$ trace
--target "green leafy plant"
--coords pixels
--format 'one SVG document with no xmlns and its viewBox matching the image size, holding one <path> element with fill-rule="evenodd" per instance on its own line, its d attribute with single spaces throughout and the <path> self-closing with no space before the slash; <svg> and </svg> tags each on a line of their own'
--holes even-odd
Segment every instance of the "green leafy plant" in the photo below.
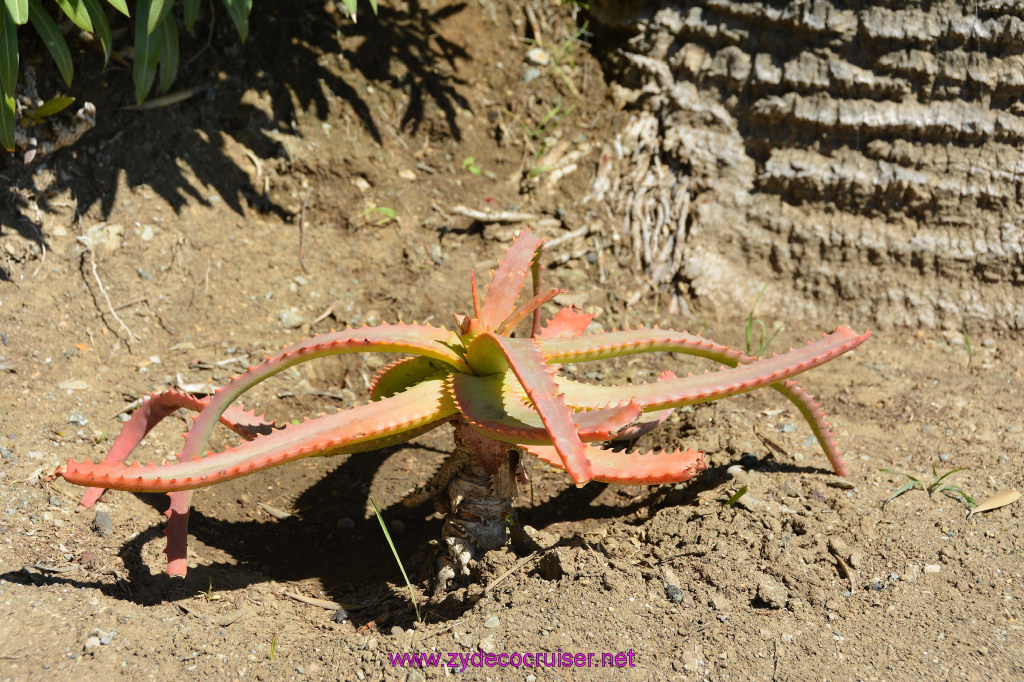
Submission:
<svg viewBox="0 0 1024 682">
<path fill-rule="evenodd" d="M 462 164 L 463 168 L 472 174 L 472 175 L 479 176 L 482 172 L 481 168 L 475 163 L 475 157 L 470 156 L 465 158 Z"/>
<path fill-rule="evenodd" d="M 377 226 L 382 226 L 396 219 L 397 213 L 395 209 L 389 207 L 377 206 L 368 209 L 361 214 L 364 217 L 375 215 L 382 216 L 373 224 Z"/>
<path fill-rule="evenodd" d="M 30 23 L 52 58 L 66 85 L 71 87 L 74 71 L 72 53 L 54 18 L 64 16 L 78 28 L 91 35 L 100 45 L 104 54 L 104 67 L 108 62 L 112 53 L 113 35 L 106 9 L 100 0 L 52 0 L 57 7 L 52 13 L 38 0 L 4 0 L 0 11 L 0 144 L 9 151 L 14 151 L 16 112 L 14 93 L 19 73 L 21 57 L 18 40 L 18 28 Z M 179 32 L 179 17 L 172 11 L 176 3 L 180 5 L 180 20 L 186 31 L 191 31 L 198 18 L 201 0 L 137 0 L 131 13 L 127 0 L 105 0 L 106 4 L 121 14 L 134 20 L 134 54 L 132 68 L 136 102 L 143 103 L 157 81 L 159 92 L 166 92 L 176 79 L 180 63 Z M 246 41 L 253 0 L 221 0 L 242 42 Z M 356 14 L 357 0 L 343 0 L 354 21 Z M 368 0 L 373 12 L 377 13 L 377 0 Z"/>
<path fill-rule="evenodd" d="M 47 101 L 38 108 L 34 110 L 26 112 L 21 122 L 21 126 L 29 127 L 43 123 L 49 116 L 53 116 L 66 108 L 75 101 L 75 97 L 57 96 Z"/>
<path fill-rule="evenodd" d="M 767 282 L 762 287 L 748 315 L 746 327 L 746 350 L 747 354 L 757 357 L 764 355 L 778 334 L 785 329 L 785 324 L 776 324 L 770 336 L 768 335 L 766 323 L 761 319 L 754 317 L 754 312 L 757 306 L 767 289 Z M 755 349 L 752 342 L 753 338 L 753 331 L 756 326 L 759 330 L 759 335 L 757 347 Z"/>
<path fill-rule="evenodd" d="M 270 661 L 273 661 L 275 658 L 277 646 L 277 634 L 273 634 L 268 657 Z"/>
<path fill-rule="evenodd" d="M 969 359 L 968 364 L 970 364 L 973 360 L 975 353 L 967 327 L 966 319 L 962 321 L 961 331 L 965 344 Z"/>
<path fill-rule="evenodd" d="M 383 532 L 387 542 L 397 562 L 410 594 L 411 599 L 417 616 L 417 620 L 422 622 L 422 618 L 418 606 L 415 593 L 398 553 L 378 508 L 372 498 L 368 498 Z"/>
<path fill-rule="evenodd" d="M 932 466 L 933 479 L 930 483 L 926 484 L 920 479 L 904 472 L 886 468 L 879 470 L 888 473 L 905 477 L 909 480 L 892 494 L 882 505 L 883 507 L 896 498 L 905 493 L 916 488 L 925 491 L 930 498 L 937 493 L 962 501 L 973 509 L 976 505 L 974 499 L 955 484 L 943 484 L 944 480 L 951 475 L 966 469 L 962 467 L 953 469 L 939 476 L 936 466 Z"/>
</svg>

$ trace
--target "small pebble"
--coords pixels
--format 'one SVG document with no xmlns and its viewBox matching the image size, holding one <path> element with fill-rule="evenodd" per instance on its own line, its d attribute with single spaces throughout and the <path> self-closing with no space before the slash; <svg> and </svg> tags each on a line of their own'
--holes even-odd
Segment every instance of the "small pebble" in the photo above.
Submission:
<svg viewBox="0 0 1024 682">
<path fill-rule="evenodd" d="M 348 612 L 344 609 L 338 609 L 333 616 L 333 621 L 336 623 L 342 623 L 349 619 Z"/>
<path fill-rule="evenodd" d="M 726 473 L 731 479 L 735 479 L 743 475 L 745 471 L 743 467 L 739 465 L 731 465 L 726 469 Z"/>
<path fill-rule="evenodd" d="M 759 458 L 755 454 L 751 453 L 743 453 L 740 459 L 740 465 L 747 469 L 751 469 L 757 466 L 759 462 Z"/>
<path fill-rule="evenodd" d="M 792 433 L 795 429 L 795 425 L 791 423 L 781 423 L 777 425 L 778 431 L 785 434 Z"/>
<path fill-rule="evenodd" d="M 13 452 L 10 448 L 4 447 L 0 447 L 0 457 L 5 461 L 11 461 L 13 458 Z"/>
<path fill-rule="evenodd" d="M 102 510 L 97 510 L 94 519 L 93 523 L 95 530 L 99 533 L 101 537 L 109 537 L 112 533 L 112 522 L 109 512 Z"/>
<path fill-rule="evenodd" d="M 549 54 L 542 48 L 538 47 L 534 47 L 527 51 L 526 56 L 527 61 L 532 64 L 538 66 L 544 66 L 550 63 L 551 59 Z"/>
<path fill-rule="evenodd" d="M 540 70 L 534 67 L 530 67 L 525 69 L 522 80 L 526 83 L 532 82 L 541 76 Z"/>
<path fill-rule="evenodd" d="M 950 454 L 948 453 L 943 453 L 939 454 L 939 456 L 940 461 L 947 462 L 950 458 Z"/>
<path fill-rule="evenodd" d="M 300 313 L 294 307 L 280 312 L 280 319 L 281 323 L 285 328 L 292 329 L 300 327 L 304 322 L 304 320 Z"/>
<path fill-rule="evenodd" d="M 484 623 L 484 627 L 489 629 L 493 629 L 499 627 L 500 621 L 497 616 L 489 616 Z"/>
<path fill-rule="evenodd" d="M 101 645 L 100 637 L 92 636 L 87 638 L 84 644 L 83 648 L 86 652 L 93 650 L 98 649 Z"/>
<path fill-rule="evenodd" d="M 942 566 L 937 564 L 933 564 L 931 565 L 925 565 L 923 570 L 925 574 L 936 573 L 940 573 Z"/>
<path fill-rule="evenodd" d="M 73 414 L 68 418 L 68 423 L 80 426 L 84 426 L 88 424 L 88 419 L 82 415 L 78 414 Z"/>
<path fill-rule="evenodd" d="M 682 603 L 684 594 L 681 589 L 677 586 L 665 583 L 664 587 L 667 599 L 674 604 Z"/>
</svg>

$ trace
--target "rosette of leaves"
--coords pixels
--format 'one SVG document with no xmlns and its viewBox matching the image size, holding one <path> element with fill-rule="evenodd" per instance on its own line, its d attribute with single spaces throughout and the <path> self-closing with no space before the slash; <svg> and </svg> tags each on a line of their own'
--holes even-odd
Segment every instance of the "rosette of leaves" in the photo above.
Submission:
<svg viewBox="0 0 1024 682">
<path fill-rule="evenodd" d="M 104 2 L 118 12 L 134 20 L 134 51 L 133 78 L 136 102 L 143 103 L 157 80 L 159 92 L 166 92 L 176 78 L 180 61 L 179 36 L 179 21 L 186 31 L 191 31 L 199 16 L 200 0 L 137 0 L 131 10 L 126 0 L 54 0 L 45 4 L 37 0 L 4 0 L 0 12 L 0 138 L 0 144 L 9 151 L 14 151 L 16 112 L 14 93 L 19 73 L 20 52 L 18 40 L 19 28 L 27 24 L 33 28 L 52 57 L 66 85 L 70 88 L 74 70 L 72 54 L 57 23 L 64 16 L 81 30 L 92 34 L 103 49 L 105 64 L 109 60 L 112 47 L 112 31 Z M 241 41 L 246 41 L 253 0 L 222 0 Z M 344 0 L 344 4 L 354 19 L 357 0 Z M 376 14 L 377 0 L 370 0 L 371 7 Z M 181 9 L 174 12 L 175 4 Z"/>
</svg>

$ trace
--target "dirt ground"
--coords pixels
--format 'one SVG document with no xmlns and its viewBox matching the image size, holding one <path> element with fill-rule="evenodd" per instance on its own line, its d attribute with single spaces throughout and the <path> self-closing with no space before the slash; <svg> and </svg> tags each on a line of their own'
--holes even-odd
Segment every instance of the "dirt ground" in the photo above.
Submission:
<svg viewBox="0 0 1024 682">
<path fill-rule="evenodd" d="M 182 67 L 180 86 L 207 85 L 199 98 L 146 112 L 121 110 L 132 94 L 127 70 L 81 70 L 75 88 L 95 94 L 100 123 L 78 145 L 26 168 L 8 156 L 0 167 L 9 184 L 0 229 L 0 679 L 435 679 L 459 670 L 395 667 L 388 654 L 502 652 L 625 654 L 622 668 L 467 667 L 468 679 L 1008 679 L 1024 676 L 1020 503 L 974 516 L 956 496 L 912 490 L 881 506 L 907 479 L 886 467 L 932 481 L 932 467 L 979 502 L 1005 488 L 1022 489 L 1022 339 L 988 334 L 876 333 L 864 347 L 803 377 L 830 415 L 852 475 L 834 477 L 795 408 L 768 391 L 683 410 L 638 446 L 704 448 L 711 469 L 687 485 L 638 487 L 592 484 L 577 490 L 563 473 L 533 460 L 518 508 L 543 547 L 532 555 L 493 552 L 479 568 L 479 583 L 438 602 L 429 599 L 440 520 L 429 504 L 407 510 L 400 499 L 432 472 L 453 446 L 446 428 L 382 452 L 298 462 L 201 491 L 194 496 L 187 579 L 164 576 L 162 496 L 109 492 L 97 509 L 76 510 L 80 489 L 42 478 L 61 462 L 103 456 L 131 401 L 169 385 L 208 391 L 275 348 L 332 327 L 402 320 L 446 325 L 470 304 L 469 273 L 487 274 L 519 225 L 480 224 L 456 208 L 528 211 L 543 216 L 532 224 L 557 242 L 546 254 L 548 281 L 571 289 L 558 303 L 581 305 L 606 329 L 652 323 L 703 332 L 719 342 L 743 346 L 747 310 L 688 319 L 670 316 L 663 296 L 641 290 L 602 207 L 584 203 L 601 148 L 618 123 L 600 68 L 568 6 L 491 4 L 440 2 L 391 6 L 353 26 L 331 3 L 279 3 L 255 18 L 249 43 L 238 48 L 227 21 L 218 16 L 215 48 Z M 325 359 L 291 370 L 252 391 L 245 405 L 283 421 L 362 401 L 367 379 L 387 358 L 371 355 Z M 696 372 L 700 363 L 665 355 L 592 368 L 594 379 L 644 379 L 660 368 Z M 136 454 L 159 462 L 176 451 L 187 422 L 172 417 L 153 432 Z M 843 323 L 864 330 L 868 320 L 792 320 L 771 348 L 801 343 Z M 418 622 L 403 580 L 369 504 L 379 505 L 417 593 L 424 620 Z M 182 48 L 198 52 L 207 41 L 203 27 Z"/>
</svg>

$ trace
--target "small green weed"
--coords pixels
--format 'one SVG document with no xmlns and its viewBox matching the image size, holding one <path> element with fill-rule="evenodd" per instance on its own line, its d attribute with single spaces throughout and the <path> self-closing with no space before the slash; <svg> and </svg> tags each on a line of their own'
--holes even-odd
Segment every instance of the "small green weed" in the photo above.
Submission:
<svg viewBox="0 0 1024 682">
<path fill-rule="evenodd" d="M 381 226 L 397 219 L 397 213 L 394 208 L 379 206 L 368 209 L 361 214 L 362 217 L 366 217 L 372 215 L 379 215 L 381 216 L 377 221 L 373 223 L 376 226 Z"/>
<path fill-rule="evenodd" d="M 463 168 L 475 176 L 481 175 L 482 171 L 480 167 L 475 163 L 475 157 L 470 156 L 465 158 L 462 164 Z"/>
<path fill-rule="evenodd" d="M 935 493 L 940 493 L 952 498 L 962 501 L 970 508 L 974 508 L 976 504 L 973 498 L 962 490 L 957 484 L 943 484 L 944 480 L 951 475 L 966 469 L 962 467 L 953 469 L 939 476 L 934 464 L 932 468 L 933 479 L 930 483 L 926 484 L 920 479 L 904 472 L 886 468 L 880 469 L 880 471 L 906 477 L 908 481 L 894 492 L 882 505 L 882 508 L 894 499 L 907 492 L 916 488 L 925 491 L 931 498 Z"/>
<path fill-rule="evenodd" d="M 963 336 L 969 360 L 967 365 L 970 365 L 974 357 L 975 353 L 967 327 L 966 320 L 962 320 L 961 332 Z"/>
<path fill-rule="evenodd" d="M 737 490 L 725 503 L 727 507 L 731 507 L 735 505 L 748 491 L 748 487 L 744 485 Z"/>
<path fill-rule="evenodd" d="M 278 635 L 274 634 L 271 643 L 269 653 L 269 660 L 272 661 L 275 659 L 277 644 L 277 636 Z"/>
<path fill-rule="evenodd" d="M 52 98 L 44 103 L 37 110 L 27 112 L 21 122 L 22 126 L 27 128 L 36 125 L 42 124 L 49 116 L 53 116 L 66 108 L 75 101 L 74 97 L 58 96 Z"/>
<path fill-rule="evenodd" d="M 399 566 L 400 570 L 407 585 L 416 614 L 418 621 L 422 622 L 422 617 L 416 599 L 415 592 L 408 577 L 401 560 L 395 547 L 378 508 L 372 498 L 368 498 L 387 541 Z"/>
<path fill-rule="evenodd" d="M 765 293 L 767 288 L 767 282 L 762 287 L 749 313 L 746 328 L 746 354 L 758 357 L 762 356 L 768 349 L 778 334 L 785 329 L 786 324 L 777 322 L 773 327 L 772 334 L 768 336 L 767 327 L 765 323 L 762 319 L 754 317 L 754 312 L 758 304 Z M 755 353 L 752 341 L 753 337 L 753 331 L 755 326 L 759 327 L 759 337 L 757 347 Z"/>
</svg>

